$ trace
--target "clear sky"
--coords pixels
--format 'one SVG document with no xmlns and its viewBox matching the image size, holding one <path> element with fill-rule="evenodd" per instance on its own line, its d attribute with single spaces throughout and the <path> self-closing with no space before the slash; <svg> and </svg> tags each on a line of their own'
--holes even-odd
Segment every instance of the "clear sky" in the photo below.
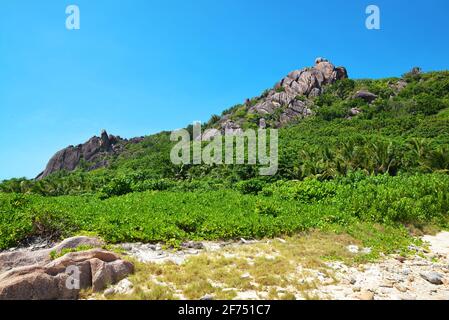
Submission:
<svg viewBox="0 0 449 320">
<path fill-rule="evenodd" d="M 306 1 L 298 0 L 157 0 L 41 0 L 0 0 L 0 179 L 23 176 L 34 177 L 43 169 L 51 156 L 61 148 L 83 142 L 105 128 L 110 133 L 129 138 L 182 127 L 195 120 L 207 121 L 210 115 L 257 95 L 292 70 L 313 64 L 316 57 L 321 56 L 347 68 L 351 78 L 398 76 L 415 66 L 420 66 L 425 70 L 449 69 L 449 1 L 445 0 L 377 0 L 367 1 L 353 0 Z M 365 25 L 365 8 L 372 3 L 381 8 L 381 30 L 366 30 Z M 81 17 L 81 30 L 69 31 L 65 28 L 66 6 L 71 4 L 79 5 Z"/>
</svg>

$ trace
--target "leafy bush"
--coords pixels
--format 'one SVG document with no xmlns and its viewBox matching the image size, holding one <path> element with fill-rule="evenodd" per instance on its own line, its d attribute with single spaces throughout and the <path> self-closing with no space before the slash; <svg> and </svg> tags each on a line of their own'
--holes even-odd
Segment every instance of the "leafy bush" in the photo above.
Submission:
<svg viewBox="0 0 449 320">
<path fill-rule="evenodd" d="M 118 177 L 120 178 L 115 178 L 100 190 L 100 197 L 104 199 L 107 198 L 114 196 L 118 196 L 126 194 L 132 192 L 132 187 L 133 179 L 129 177 Z"/>
<path fill-rule="evenodd" d="M 414 104 L 409 108 L 409 112 L 414 113 L 420 113 L 426 115 L 432 115 L 437 114 L 441 110 L 449 107 L 449 105 L 445 104 L 442 100 L 434 96 L 430 95 L 426 93 L 422 93 L 414 97 Z"/>
<path fill-rule="evenodd" d="M 36 236 L 53 239 L 58 239 L 62 237 L 66 237 L 78 229 L 78 228 L 72 219 L 66 215 L 64 211 L 50 208 L 41 208 L 37 209 L 33 208 L 30 211 L 32 226 L 29 236 Z"/>
<path fill-rule="evenodd" d="M 243 194 L 252 194 L 256 195 L 262 190 L 266 183 L 258 179 L 250 179 L 252 180 L 241 181 L 236 184 L 237 189 Z"/>
<path fill-rule="evenodd" d="M 348 109 L 346 105 L 342 104 L 338 104 L 336 105 L 328 106 L 319 108 L 316 113 L 318 117 L 324 120 L 328 121 L 332 121 L 332 120 L 346 117 L 348 114 Z"/>
<path fill-rule="evenodd" d="M 279 197 L 288 200 L 295 200 L 304 203 L 312 203 L 319 202 L 328 198 L 333 197 L 336 193 L 336 184 L 332 181 L 321 182 L 314 179 L 308 179 L 303 181 L 291 181 L 285 182 L 281 181 L 275 184 L 270 185 L 263 189 L 262 194 Z"/>
<path fill-rule="evenodd" d="M 257 215 L 264 215 L 268 216 L 277 217 L 280 213 L 280 209 L 273 204 L 268 202 L 260 201 L 259 201 L 256 203 L 255 212 Z"/>
</svg>

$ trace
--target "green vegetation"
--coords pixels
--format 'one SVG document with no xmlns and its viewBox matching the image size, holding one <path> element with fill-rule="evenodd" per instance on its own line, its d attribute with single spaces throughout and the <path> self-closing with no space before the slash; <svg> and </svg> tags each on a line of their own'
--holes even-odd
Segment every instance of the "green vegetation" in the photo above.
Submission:
<svg viewBox="0 0 449 320">
<path fill-rule="evenodd" d="M 0 249 L 6 249 L 31 236 L 42 235 L 58 238 L 83 232 L 94 232 L 112 243 L 124 241 L 164 241 L 173 245 L 187 239 L 221 239 L 274 237 L 314 229 L 348 234 L 374 249 L 374 252 L 404 250 L 410 242 L 410 231 L 416 232 L 430 227 L 447 228 L 449 216 L 449 72 L 435 72 L 423 74 L 416 70 L 402 77 L 408 82 L 400 91 L 397 87 L 398 79 L 364 80 L 342 80 L 326 88 L 325 93 L 313 101 L 314 116 L 291 124 L 280 130 L 279 153 L 279 170 L 276 176 L 266 178 L 258 177 L 258 167 L 245 165 L 209 166 L 172 165 L 169 159 L 172 146 L 168 131 L 147 137 L 140 143 L 131 145 L 118 157 L 109 159 L 110 167 L 86 173 L 82 168 L 72 173 L 60 172 L 40 181 L 14 179 L 0 183 Z M 259 120 L 248 114 L 246 106 L 238 105 L 224 112 L 232 118 L 244 119 L 247 126 L 254 126 Z M 353 98 L 355 92 L 364 89 L 379 96 L 372 104 Z M 219 120 L 215 115 L 206 126 L 211 126 Z M 349 112 L 355 108 L 362 112 L 355 116 Z"/>
<path fill-rule="evenodd" d="M 268 184 L 255 195 L 260 187 L 257 182 L 241 189 L 245 194 L 227 189 L 212 191 L 201 190 L 192 192 L 158 191 L 137 192 L 102 200 L 96 196 L 71 196 L 49 197 L 33 195 L 1 194 L 0 248 L 6 248 L 31 235 L 70 235 L 83 231 L 94 232 L 109 242 L 138 241 L 150 242 L 195 239 L 216 240 L 220 239 L 273 237 L 285 234 L 289 235 L 310 229 L 337 230 L 352 233 L 352 228 L 361 223 L 375 227 L 401 228 L 402 223 L 419 228 L 428 223 L 447 227 L 449 202 L 447 191 L 449 187 L 449 176 L 442 174 L 434 174 L 391 177 L 387 175 L 377 176 L 367 176 L 360 173 L 325 182 L 312 179 L 301 182 L 287 181 Z M 372 240 L 369 236 L 366 241 Z"/>
<path fill-rule="evenodd" d="M 65 255 L 69 253 L 76 252 L 86 251 L 90 250 L 94 248 L 93 246 L 85 245 L 81 245 L 75 248 L 65 248 L 59 252 L 54 250 L 50 252 L 50 257 L 53 261 L 54 260 Z"/>
</svg>

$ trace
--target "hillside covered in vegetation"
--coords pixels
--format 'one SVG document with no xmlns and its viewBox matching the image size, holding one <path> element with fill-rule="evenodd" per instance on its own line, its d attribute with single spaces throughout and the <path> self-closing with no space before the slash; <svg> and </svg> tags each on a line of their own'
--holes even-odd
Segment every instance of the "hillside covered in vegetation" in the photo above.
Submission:
<svg viewBox="0 0 449 320">
<path fill-rule="evenodd" d="M 286 92 L 281 85 L 243 104 L 232 107 L 203 125 L 203 129 L 221 129 L 224 121 L 237 123 L 240 128 L 279 127 L 279 170 L 275 176 L 259 177 L 257 165 L 173 165 L 170 160 L 171 141 L 169 132 L 162 132 L 123 144 L 119 152 L 105 153 L 102 159 L 107 165 L 97 169 L 84 160 L 74 171 L 59 170 L 39 180 L 13 179 L 0 183 L 0 249 L 7 249 L 32 236 L 61 237 L 86 232 L 100 235 L 109 242 L 140 241 L 146 242 L 163 241 L 175 245 L 182 240 L 201 239 L 263 238 L 315 229 L 348 233 L 374 248 L 373 253 L 406 248 L 410 240 L 409 235 L 430 228 L 448 228 L 449 222 L 449 71 L 423 73 L 417 68 L 399 78 L 355 80 L 342 78 L 323 86 L 322 92 L 294 97 L 308 110 L 284 121 L 288 106 L 281 105 L 270 113 L 257 114 L 252 111 L 267 95 Z"/>
</svg>

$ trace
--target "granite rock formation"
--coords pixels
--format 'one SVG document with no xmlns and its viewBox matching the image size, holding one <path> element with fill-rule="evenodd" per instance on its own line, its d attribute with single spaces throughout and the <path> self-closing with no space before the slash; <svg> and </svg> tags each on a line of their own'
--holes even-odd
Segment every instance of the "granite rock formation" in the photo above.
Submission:
<svg viewBox="0 0 449 320">
<path fill-rule="evenodd" d="M 88 171 L 108 166 L 108 156 L 121 153 L 127 143 L 139 143 L 144 138 L 136 138 L 129 140 L 124 139 L 118 136 L 109 135 L 104 129 L 101 133 L 100 137 L 94 136 L 84 143 L 76 146 L 70 146 L 57 152 L 49 161 L 44 171 L 35 178 L 39 180 L 44 178 L 56 172 L 64 170 L 67 171 L 73 171 L 79 167 L 82 162 L 86 163 Z"/>
</svg>

